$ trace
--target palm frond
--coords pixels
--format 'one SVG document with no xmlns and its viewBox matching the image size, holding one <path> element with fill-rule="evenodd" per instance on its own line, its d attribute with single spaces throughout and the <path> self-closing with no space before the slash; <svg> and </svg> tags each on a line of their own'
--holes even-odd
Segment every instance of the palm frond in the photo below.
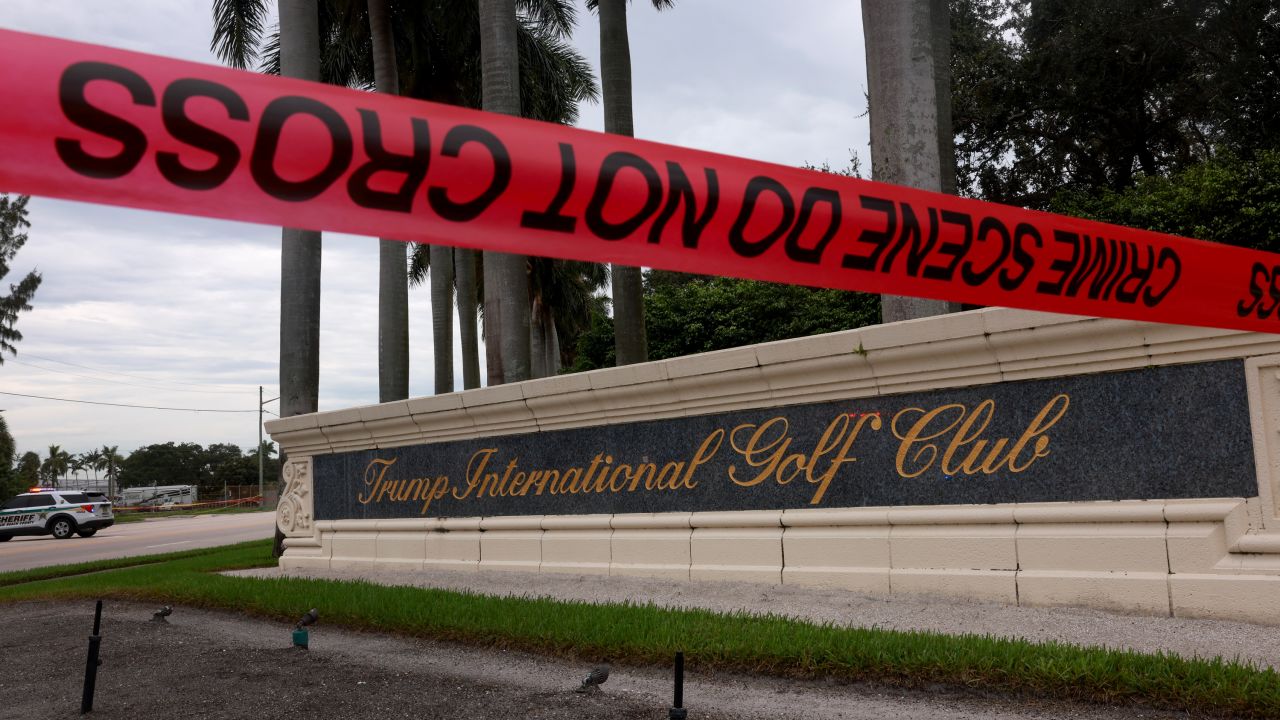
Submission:
<svg viewBox="0 0 1280 720">
<path fill-rule="evenodd" d="M 517 13 L 523 18 L 528 20 L 557 37 L 564 38 L 569 38 L 577 22 L 577 10 L 574 3 L 563 0 L 516 0 Z"/>
<path fill-rule="evenodd" d="M 260 48 L 268 9 L 266 0 L 214 0 L 212 12 L 214 25 L 210 48 L 224 63 L 239 68 L 247 68 L 259 59 Z"/>
<path fill-rule="evenodd" d="M 664 9 L 668 9 L 674 7 L 674 0 L 651 0 L 652 5 L 655 9 L 660 11 Z M 598 0 L 587 0 L 586 6 L 589 11 L 596 12 L 598 11 Z"/>
<path fill-rule="evenodd" d="M 522 116 L 549 122 L 572 124 L 577 121 L 580 101 L 598 101 L 599 91 L 590 64 L 566 41 L 530 22 L 522 22 L 519 27 L 518 43 L 519 47 Z"/>
<path fill-rule="evenodd" d="M 422 243 L 412 243 L 408 268 L 408 277 L 410 286 L 419 286 L 428 280 L 430 267 L 430 245 Z"/>
<path fill-rule="evenodd" d="M 262 73 L 270 75 L 280 75 L 280 34 L 278 25 L 273 27 L 262 46 L 260 63 L 258 69 Z"/>
</svg>

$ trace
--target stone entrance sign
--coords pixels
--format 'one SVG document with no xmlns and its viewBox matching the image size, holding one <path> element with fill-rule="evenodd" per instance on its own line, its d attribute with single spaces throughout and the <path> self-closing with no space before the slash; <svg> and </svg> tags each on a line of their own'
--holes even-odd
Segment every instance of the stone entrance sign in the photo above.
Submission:
<svg viewBox="0 0 1280 720">
<path fill-rule="evenodd" d="M 315 516 L 317 520 L 755 510 L 1248 496 L 1257 492 L 1243 360 L 1226 360 L 771 408 L 322 455 L 314 458 Z"/>
</svg>

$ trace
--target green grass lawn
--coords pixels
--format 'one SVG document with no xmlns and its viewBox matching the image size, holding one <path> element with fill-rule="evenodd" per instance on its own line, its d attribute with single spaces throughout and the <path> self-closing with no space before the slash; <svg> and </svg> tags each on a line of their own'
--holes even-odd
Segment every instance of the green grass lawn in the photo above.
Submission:
<svg viewBox="0 0 1280 720">
<path fill-rule="evenodd" d="M 259 512 L 263 512 L 265 508 L 254 507 L 232 507 L 212 509 L 175 510 L 163 511 L 132 511 L 128 510 L 118 511 L 114 514 L 115 523 L 124 523 L 137 522 L 154 518 L 181 517 L 192 517 L 201 515 L 220 514 L 233 514 Z"/>
<path fill-rule="evenodd" d="M 1267 717 L 1280 716 L 1280 675 L 1223 660 L 1188 660 L 1179 657 L 982 637 L 835 627 L 782 618 L 667 609 L 644 605 L 596 605 L 540 599 L 502 598 L 439 590 L 290 578 L 258 579 L 218 575 L 219 570 L 273 565 L 269 540 L 226 547 L 123 560 L 110 570 L 102 562 L 0 575 L 0 600 L 116 598 L 239 611 L 280 622 L 285 630 L 309 607 L 319 607 L 324 624 L 530 651 L 588 660 L 607 657 L 622 663 L 666 665 L 676 650 L 684 650 L 692 667 L 805 678 L 825 677 L 919 687 L 932 683 L 1064 699 L 1143 704 L 1204 714 Z"/>
</svg>

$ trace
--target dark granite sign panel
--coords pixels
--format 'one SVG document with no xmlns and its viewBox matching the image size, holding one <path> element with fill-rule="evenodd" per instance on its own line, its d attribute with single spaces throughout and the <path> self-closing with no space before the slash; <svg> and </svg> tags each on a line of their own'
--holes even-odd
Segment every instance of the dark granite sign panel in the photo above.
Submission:
<svg viewBox="0 0 1280 720">
<path fill-rule="evenodd" d="M 314 461 L 316 519 L 616 513 L 1248 496 L 1257 494 L 1242 361 L 1223 361 L 848 400 L 317 456 Z"/>
</svg>

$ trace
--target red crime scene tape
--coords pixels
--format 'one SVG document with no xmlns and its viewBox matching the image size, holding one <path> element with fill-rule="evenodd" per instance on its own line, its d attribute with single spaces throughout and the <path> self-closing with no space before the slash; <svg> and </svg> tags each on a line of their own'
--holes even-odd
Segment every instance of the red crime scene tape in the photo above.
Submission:
<svg viewBox="0 0 1280 720">
<path fill-rule="evenodd" d="M 242 221 L 527 254 L 1076 314 L 1270 332 L 1280 324 L 1280 255 L 1195 240 L 460 108 L 0 30 L 0 76 L 9 105 L 0 117 L 0 190 Z"/>
</svg>

